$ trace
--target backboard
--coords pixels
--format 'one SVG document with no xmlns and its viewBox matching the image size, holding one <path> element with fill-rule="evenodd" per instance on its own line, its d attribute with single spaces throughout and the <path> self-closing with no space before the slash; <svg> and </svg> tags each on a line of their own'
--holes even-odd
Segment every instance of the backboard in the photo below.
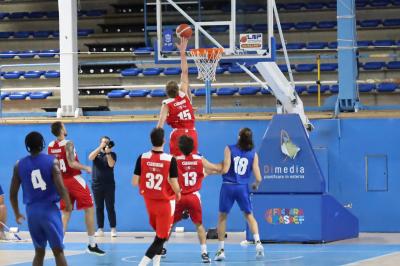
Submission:
<svg viewBox="0 0 400 266">
<path fill-rule="evenodd" d="M 148 3 L 156 6 L 156 35 L 153 39 L 155 50 L 155 62 L 161 64 L 166 64 L 171 63 L 176 64 L 180 62 L 179 54 L 175 50 L 175 42 L 178 42 L 175 32 L 176 27 L 182 23 L 190 24 L 194 32 L 189 44 L 189 48 L 208 48 L 213 47 L 224 48 L 224 52 L 221 60 L 223 62 L 244 62 L 253 64 L 262 61 L 275 61 L 274 16 L 274 12 L 275 0 L 266 0 L 264 5 L 255 4 L 253 5 L 244 0 L 202 1 L 201 4 L 197 1 L 156 0 L 156 3 Z M 188 57 L 189 62 L 192 59 Z"/>
</svg>

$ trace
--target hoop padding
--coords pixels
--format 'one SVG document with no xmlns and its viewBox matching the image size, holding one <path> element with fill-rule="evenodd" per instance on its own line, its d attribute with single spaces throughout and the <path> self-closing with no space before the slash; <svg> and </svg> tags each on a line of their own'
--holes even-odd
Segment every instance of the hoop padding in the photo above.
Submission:
<svg viewBox="0 0 400 266">
<path fill-rule="evenodd" d="M 198 79 L 205 81 L 215 81 L 216 68 L 217 68 L 219 60 L 221 59 L 224 48 L 200 48 L 198 49 L 190 49 L 189 54 L 193 59 L 198 69 Z"/>
</svg>

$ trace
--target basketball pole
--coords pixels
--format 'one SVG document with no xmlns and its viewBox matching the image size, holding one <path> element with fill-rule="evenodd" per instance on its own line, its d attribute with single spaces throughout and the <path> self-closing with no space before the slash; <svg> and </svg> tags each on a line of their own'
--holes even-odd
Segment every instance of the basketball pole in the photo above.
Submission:
<svg viewBox="0 0 400 266">
<path fill-rule="evenodd" d="M 206 98 L 206 114 L 210 114 L 211 112 L 211 82 L 210 80 L 206 80 L 205 82 Z"/>
</svg>

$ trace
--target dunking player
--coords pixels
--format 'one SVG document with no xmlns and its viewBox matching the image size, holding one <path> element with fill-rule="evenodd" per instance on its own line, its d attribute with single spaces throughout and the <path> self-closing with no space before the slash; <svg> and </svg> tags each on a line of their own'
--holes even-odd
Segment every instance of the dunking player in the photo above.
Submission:
<svg viewBox="0 0 400 266">
<path fill-rule="evenodd" d="M 172 226 L 175 207 L 175 198 L 178 202 L 181 196 L 180 189 L 177 178 L 178 172 L 176 159 L 171 155 L 163 152 L 164 138 L 164 130 L 161 128 L 154 128 L 151 133 L 150 136 L 153 147 L 151 151 L 142 154 L 137 158 L 132 184 L 139 187 L 140 194 L 144 197 L 145 203 L 149 217 L 150 224 L 156 232 L 156 237 L 146 252 L 139 265 L 146 265 L 153 261 L 153 265 L 160 265 L 161 253 L 163 246 L 169 235 Z"/>
<path fill-rule="evenodd" d="M 91 172 L 91 167 L 80 164 L 76 154 L 73 142 L 65 139 L 67 132 L 63 122 L 54 122 L 51 126 L 51 132 L 57 139 L 49 144 L 48 149 L 48 153 L 57 157 L 59 161 L 64 183 L 69 193 L 72 204 L 73 206 L 76 201 L 77 210 L 84 210 L 85 214 L 85 220 L 88 236 L 88 242 L 89 242 L 86 252 L 102 256 L 106 253 L 97 247 L 99 246 L 95 242 L 94 233 L 95 235 L 94 215 L 93 200 L 91 196 L 89 188 L 85 181 L 81 176 L 81 170 L 84 170 L 89 173 Z M 72 210 L 66 210 L 64 202 L 61 199 L 60 206 L 63 214 L 62 216 L 64 232 L 66 232 L 68 223 L 71 215 Z"/>
<path fill-rule="evenodd" d="M 179 138 L 178 144 L 179 148 L 183 155 L 177 156 L 176 158 L 178 166 L 178 178 L 179 184 L 182 189 L 182 195 L 181 200 L 177 202 L 174 217 L 174 224 L 182 220 L 182 213 L 187 210 L 192 221 L 196 227 L 201 247 L 201 258 L 204 263 L 211 263 L 207 250 L 206 241 L 206 234 L 205 229 L 202 223 L 202 211 L 200 193 L 199 194 L 204 177 L 208 174 L 215 174 L 221 172 L 223 166 L 221 165 L 212 164 L 204 158 L 197 154 L 193 154 L 194 142 L 192 138 L 184 135 Z M 163 253 L 166 254 L 166 249 L 163 249 Z"/>
<path fill-rule="evenodd" d="M 163 128 L 165 121 L 173 128 L 173 130 L 170 136 L 170 153 L 175 156 L 182 155 L 178 147 L 178 140 L 181 135 L 189 135 L 194 141 L 194 153 L 198 154 L 198 148 L 197 133 L 194 126 L 195 122 L 194 112 L 191 101 L 191 92 L 189 86 L 189 80 L 188 67 L 186 55 L 186 50 L 189 39 L 181 38 L 180 42 L 177 46 L 180 52 L 181 62 L 181 75 L 180 86 L 174 81 L 169 81 L 166 85 L 166 93 L 169 98 L 163 101 L 160 113 L 160 117 L 158 122 L 157 127 Z"/>
<path fill-rule="evenodd" d="M 10 198 L 16 219 L 17 223 L 21 223 L 25 217 L 20 213 L 18 201 L 18 192 L 21 185 L 23 192 L 23 201 L 26 206 L 26 212 L 28 220 L 28 226 L 35 249 L 35 256 L 32 263 L 35 266 L 43 264 L 47 242 L 49 243 L 55 257 L 56 265 L 67 265 L 63 250 L 63 230 L 61 217 L 57 202 L 62 198 L 65 203 L 65 210 L 71 211 L 72 207 L 68 194 L 62 180 L 58 160 L 51 156 L 41 152 L 45 147 L 44 139 L 41 134 L 37 132 L 31 132 L 26 136 L 25 141 L 26 148 L 30 155 L 23 158 L 15 164 L 10 191 Z"/>
<path fill-rule="evenodd" d="M 221 261 L 225 259 L 224 244 L 227 215 L 230 211 L 235 201 L 236 201 L 243 212 L 254 238 L 256 245 L 256 258 L 260 258 L 264 257 L 264 249 L 260 241 L 258 225 L 253 215 L 248 186 L 253 171 L 256 180 L 252 185 L 252 189 L 257 189 L 262 179 L 258 162 L 258 156 L 254 149 L 252 131 L 248 128 L 244 128 L 240 130 L 238 140 L 236 144 L 227 146 L 224 152 L 224 159 L 222 172 L 223 174 L 223 182 L 220 193 L 219 206 L 218 236 L 219 244 L 219 249 L 215 256 L 215 261 Z"/>
</svg>

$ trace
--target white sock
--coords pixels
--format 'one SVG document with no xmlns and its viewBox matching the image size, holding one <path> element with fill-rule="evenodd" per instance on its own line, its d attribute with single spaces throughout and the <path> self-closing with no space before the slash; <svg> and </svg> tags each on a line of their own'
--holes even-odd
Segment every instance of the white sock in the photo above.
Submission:
<svg viewBox="0 0 400 266">
<path fill-rule="evenodd" d="M 95 238 L 93 234 L 92 236 L 88 236 L 90 248 L 91 246 L 92 248 L 95 247 L 96 243 L 95 242 Z"/>
<path fill-rule="evenodd" d="M 144 256 L 141 261 L 140 260 L 139 266 L 145 266 L 149 264 L 152 260 L 153 259 L 148 258 L 150 257 Z"/>
<path fill-rule="evenodd" d="M 161 255 L 155 255 L 153 258 L 153 266 L 159 266 L 160 264 L 161 259 Z"/>
<path fill-rule="evenodd" d="M 260 242 L 260 238 L 259 234 L 253 234 L 253 236 L 255 243 L 259 243 Z"/>
<path fill-rule="evenodd" d="M 207 253 L 207 245 L 206 244 L 202 244 L 201 247 L 201 252 L 202 254 Z"/>
<path fill-rule="evenodd" d="M 224 249 L 224 241 L 219 241 L 219 249 Z"/>
</svg>

